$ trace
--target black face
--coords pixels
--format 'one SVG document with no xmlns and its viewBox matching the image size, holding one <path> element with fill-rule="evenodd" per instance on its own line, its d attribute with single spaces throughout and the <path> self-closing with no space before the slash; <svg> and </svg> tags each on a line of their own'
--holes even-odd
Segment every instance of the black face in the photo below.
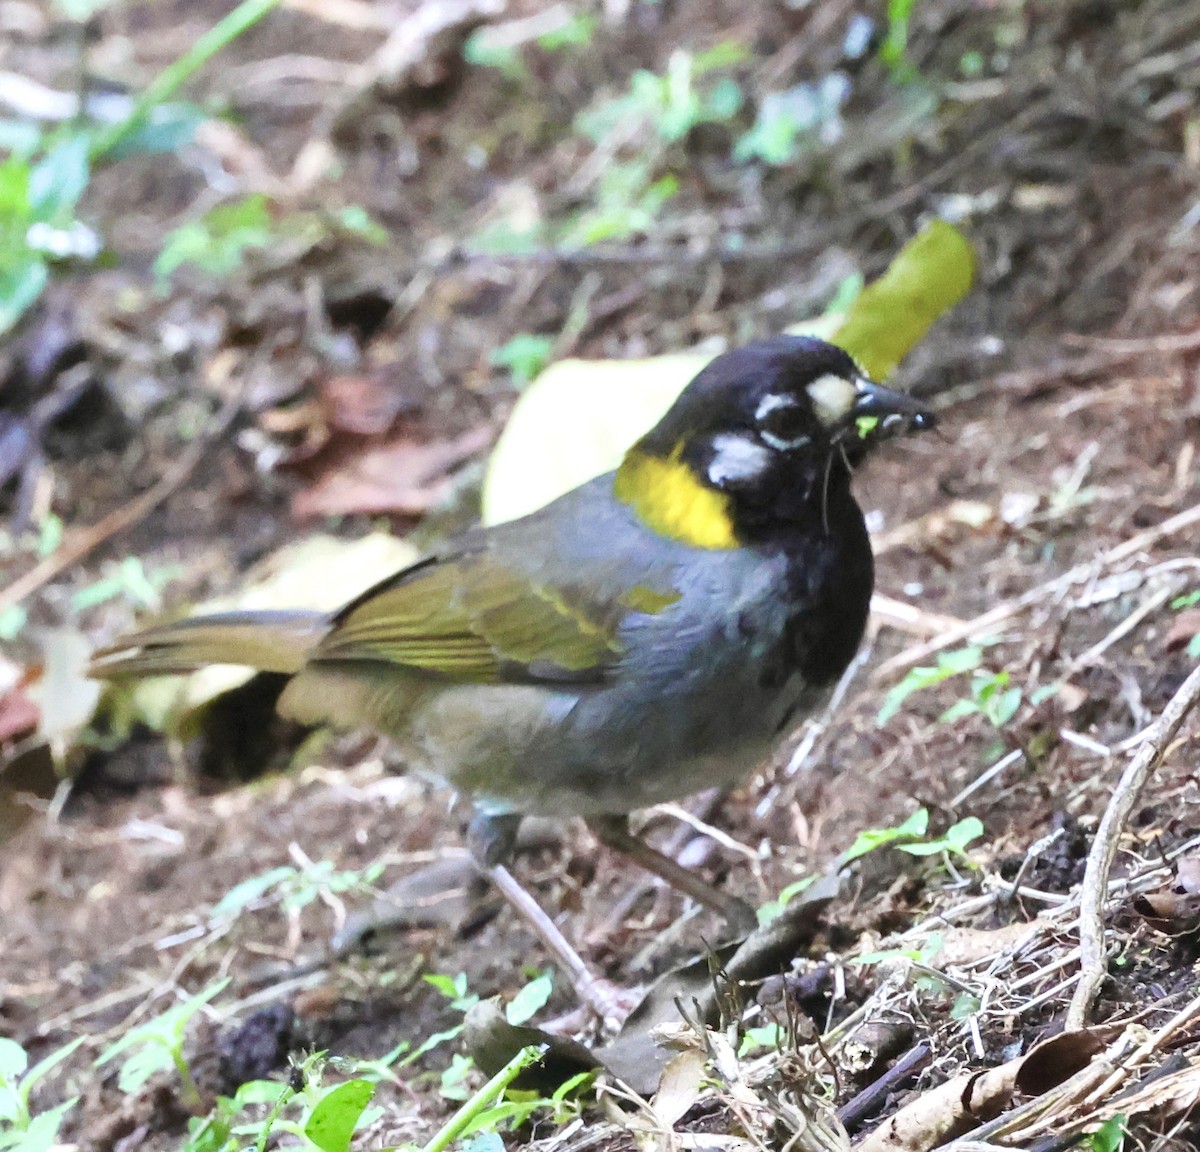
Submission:
<svg viewBox="0 0 1200 1152">
<path fill-rule="evenodd" d="M 935 415 L 911 397 L 872 384 L 843 349 L 813 338 L 783 336 L 755 342 L 717 358 L 696 377 L 642 445 L 665 455 L 682 448 L 682 457 L 705 483 L 734 495 L 739 504 L 782 510 L 809 501 L 818 485 L 826 488 L 861 460 L 874 444 L 898 434 L 934 427 Z"/>
</svg>

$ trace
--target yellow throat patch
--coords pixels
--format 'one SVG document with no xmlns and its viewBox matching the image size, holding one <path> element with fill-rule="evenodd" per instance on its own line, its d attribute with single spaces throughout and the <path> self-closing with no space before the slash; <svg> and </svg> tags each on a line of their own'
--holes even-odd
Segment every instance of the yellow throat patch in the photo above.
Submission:
<svg viewBox="0 0 1200 1152">
<path fill-rule="evenodd" d="M 627 453 L 616 474 L 614 488 L 616 498 L 631 507 L 644 524 L 662 536 L 697 547 L 714 550 L 734 549 L 739 546 L 730 512 L 730 499 L 728 495 L 705 485 L 681 459 L 683 447 L 682 441 L 665 457 L 648 454 L 635 447 Z"/>
</svg>

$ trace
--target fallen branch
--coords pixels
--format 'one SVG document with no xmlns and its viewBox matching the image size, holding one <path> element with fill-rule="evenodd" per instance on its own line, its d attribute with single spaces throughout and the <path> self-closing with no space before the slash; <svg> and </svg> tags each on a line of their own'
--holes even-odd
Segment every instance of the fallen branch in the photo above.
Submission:
<svg viewBox="0 0 1200 1152">
<path fill-rule="evenodd" d="M 1097 830 L 1088 858 L 1082 887 L 1079 926 L 1081 953 L 1081 974 L 1067 1014 L 1067 1029 L 1076 1030 L 1084 1026 L 1105 973 L 1104 912 L 1110 874 L 1118 839 L 1147 781 L 1187 716 L 1200 698 L 1200 666 L 1196 666 L 1156 721 L 1146 729 L 1143 741 L 1117 784 Z"/>
</svg>

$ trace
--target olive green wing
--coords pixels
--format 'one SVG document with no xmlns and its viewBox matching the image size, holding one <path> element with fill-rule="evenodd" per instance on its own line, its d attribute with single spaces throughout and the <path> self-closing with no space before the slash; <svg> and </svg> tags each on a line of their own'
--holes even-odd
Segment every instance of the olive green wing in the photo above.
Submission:
<svg viewBox="0 0 1200 1152">
<path fill-rule="evenodd" d="M 622 654 L 617 634 L 624 616 L 636 609 L 628 603 L 608 604 L 575 591 L 543 584 L 514 568 L 500 564 L 486 551 L 428 560 L 369 591 L 342 611 L 312 657 L 317 661 L 383 661 L 461 681 L 582 683 L 601 680 Z"/>
</svg>

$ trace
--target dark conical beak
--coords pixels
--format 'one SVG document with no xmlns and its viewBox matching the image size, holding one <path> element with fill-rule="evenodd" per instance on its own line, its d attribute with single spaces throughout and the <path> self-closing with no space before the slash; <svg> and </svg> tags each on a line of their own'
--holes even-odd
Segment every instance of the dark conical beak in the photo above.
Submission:
<svg viewBox="0 0 1200 1152">
<path fill-rule="evenodd" d="M 931 429 L 937 425 L 937 415 L 924 404 L 907 394 L 886 388 L 863 377 L 854 380 L 857 395 L 849 414 L 864 438 L 879 439 L 904 433 Z M 864 421 L 877 421 L 869 427 Z"/>
</svg>

